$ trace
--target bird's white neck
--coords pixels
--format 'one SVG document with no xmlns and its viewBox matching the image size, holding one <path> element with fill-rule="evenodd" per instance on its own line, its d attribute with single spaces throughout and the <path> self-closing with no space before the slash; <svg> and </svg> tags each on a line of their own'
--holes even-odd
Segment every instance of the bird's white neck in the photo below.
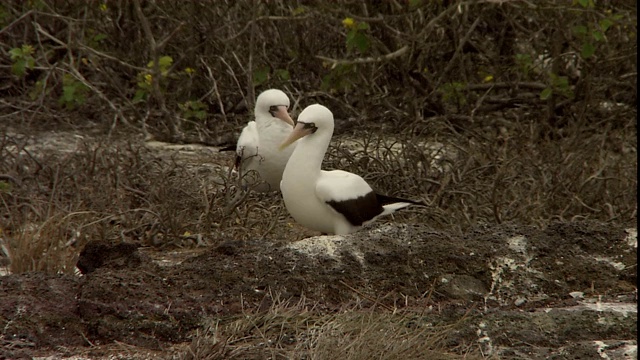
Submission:
<svg viewBox="0 0 640 360">
<path fill-rule="evenodd" d="M 297 182 L 304 178 L 310 178 L 315 179 L 320 172 L 323 160 L 332 136 L 332 129 L 324 129 L 330 131 L 314 133 L 298 140 L 296 147 L 287 164 L 285 171 L 295 171 Z"/>
<path fill-rule="evenodd" d="M 270 114 L 263 114 L 261 113 L 256 115 L 255 120 L 257 126 L 261 128 L 266 126 L 270 123 L 274 122 L 279 119 L 277 119 L 273 118 Z"/>
</svg>

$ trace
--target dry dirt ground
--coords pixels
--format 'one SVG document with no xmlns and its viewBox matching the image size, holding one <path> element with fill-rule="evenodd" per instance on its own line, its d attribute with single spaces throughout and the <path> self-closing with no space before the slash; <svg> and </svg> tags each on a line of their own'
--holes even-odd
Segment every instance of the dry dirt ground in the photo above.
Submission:
<svg viewBox="0 0 640 360">
<path fill-rule="evenodd" d="M 402 314 L 407 327 L 449 326 L 444 345 L 447 351 L 462 353 L 464 348 L 480 349 L 487 359 L 637 359 L 637 229 L 593 222 L 555 223 L 543 229 L 516 225 L 480 225 L 461 236 L 431 229 L 426 225 L 379 224 L 350 236 L 319 236 L 288 243 L 275 243 L 269 240 L 241 241 L 230 240 L 216 246 L 169 253 L 130 244 L 88 243 L 77 264 L 83 275 L 12 274 L 0 277 L 0 359 L 89 359 L 176 358 L 211 321 L 222 324 L 247 314 L 266 312 L 278 302 L 313 304 L 316 311 L 337 312 L 358 308 Z M 293 347 L 304 339 L 298 334 L 283 342 L 278 334 L 259 346 L 268 347 L 270 342 Z M 251 358 L 271 358 L 267 350 Z"/>
</svg>

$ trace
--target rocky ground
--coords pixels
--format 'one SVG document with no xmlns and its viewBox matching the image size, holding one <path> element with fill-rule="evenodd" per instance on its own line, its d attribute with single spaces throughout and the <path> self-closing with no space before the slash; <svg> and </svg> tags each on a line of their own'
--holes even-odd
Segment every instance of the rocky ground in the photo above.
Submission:
<svg viewBox="0 0 640 360">
<path fill-rule="evenodd" d="M 169 266 L 163 266 L 153 260 L 161 255 L 130 245 L 113 246 L 97 243 L 88 244 L 78 263 L 83 276 L 33 274 L 0 276 L 3 358 L 28 358 L 34 354 L 63 356 L 75 349 L 118 343 L 157 351 L 189 341 L 204 319 L 230 316 L 251 309 L 270 308 L 274 294 L 287 299 L 306 299 L 332 308 L 358 300 L 390 309 L 405 307 L 405 299 L 428 299 L 426 311 L 413 321 L 455 324 L 465 313 L 469 318 L 464 327 L 449 336 L 452 345 L 477 342 L 490 354 L 495 354 L 504 359 L 575 359 L 599 358 L 620 359 L 636 357 L 637 318 L 636 299 L 636 230 L 591 223 L 558 223 L 544 230 L 508 225 L 478 228 L 461 237 L 417 227 L 390 225 L 347 236 L 314 237 L 282 246 L 274 246 L 268 242 L 229 242 Z"/>
</svg>

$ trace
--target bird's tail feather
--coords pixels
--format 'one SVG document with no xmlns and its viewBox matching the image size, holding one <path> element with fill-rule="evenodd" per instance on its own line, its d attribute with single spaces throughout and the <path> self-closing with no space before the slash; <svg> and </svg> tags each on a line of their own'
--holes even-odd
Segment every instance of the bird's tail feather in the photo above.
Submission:
<svg viewBox="0 0 640 360">
<path fill-rule="evenodd" d="M 388 205 L 383 205 L 383 212 L 378 216 L 382 216 L 390 214 L 396 211 L 404 208 L 414 204 L 406 202 L 394 202 L 396 203 L 386 204 Z"/>
<path fill-rule="evenodd" d="M 230 145 L 219 149 L 219 152 L 228 151 L 236 151 L 237 145 L 233 144 L 235 145 Z"/>
</svg>

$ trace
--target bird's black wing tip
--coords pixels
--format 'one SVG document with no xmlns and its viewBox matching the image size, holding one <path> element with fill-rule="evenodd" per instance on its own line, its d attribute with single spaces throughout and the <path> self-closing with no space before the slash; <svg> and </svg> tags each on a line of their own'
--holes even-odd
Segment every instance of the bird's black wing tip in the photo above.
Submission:
<svg viewBox="0 0 640 360">
<path fill-rule="evenodd" d="M 382 204 L 378 201 L 374 192 L 370 192 L 365 195 L 355 198 L 338 201 L 327 201 L 326 203 L 336 211 L 344 216 L 351 225 L 356 226 L 361 226 L 366 222 L 374 218 L 383 212 Z"/>
<path fill-rule="evenodd" d="M 237 146 L 235 145 L 230 145 L 223 147 L 219 149 L 219 152 L 230 151 L 236 151 Z"/>
</svg>

